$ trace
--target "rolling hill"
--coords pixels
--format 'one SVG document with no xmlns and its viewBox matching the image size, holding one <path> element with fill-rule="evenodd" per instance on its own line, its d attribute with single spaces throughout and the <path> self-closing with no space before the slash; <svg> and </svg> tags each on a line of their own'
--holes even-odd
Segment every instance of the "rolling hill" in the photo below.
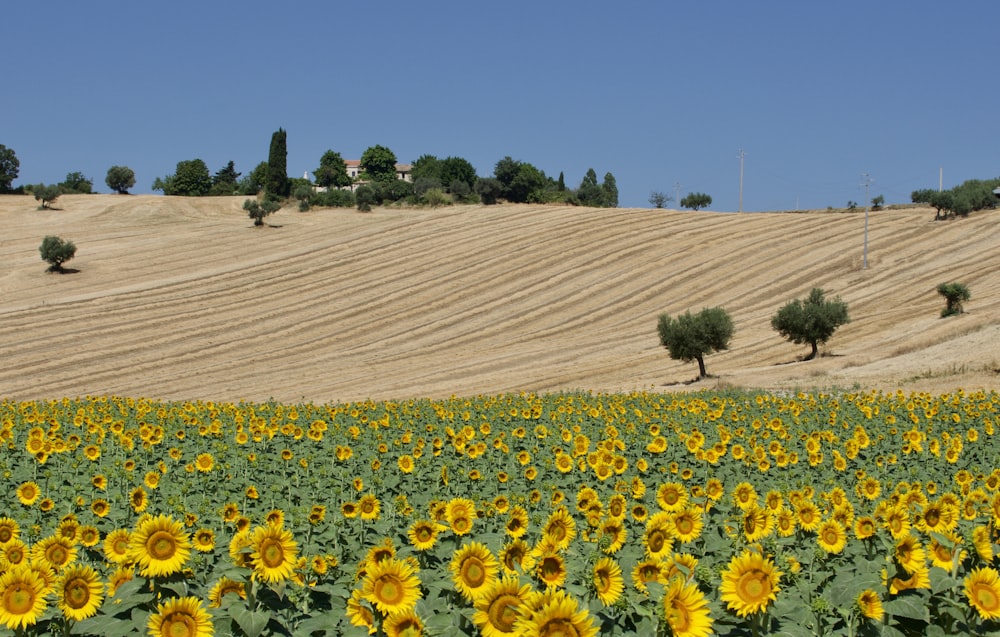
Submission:
<svg viewBox="0 0 1000 637">
<path fill-rule="evenodd" d="M 933 209 L 878 211 L 870 216 L 869 268 L 862 269 L 863 213 L 726 213 L 517 205 L 444 207 L 433 209 L 317 209 L 302 214 L 289 206 L 268 218 L 269 227 L 255 229 L 242 208 L 243 198 L 79 195 L 60 197 L 56 210 L 39 210 L 31 196 L 0 196 L 4 233 L 0 248 L 0 397 L 22 400 L 108 394 L 167 399 L 333 401 L 574 390 L 601 392 L 741 387 L 775 390 L 853 388 L 936 392 L 998 387 L 1000 377 L 1000 211 L 983 211 L 961 220 L 933 222 Z M 705 358 L 711 378 L 691 384 L 698 366 L 671 360 L 657 340 L 656 316 L 719 305 L 730 311 L 737 328 L 730 350 Z M 809 347 L 787 343 L 770 328 L 770 317 L 783 303 L 806 294 L 814 285 L 848 301 L 852 322 L 836 332 L 817 361 L 801 362 Z M 48 274 L 37 248 L 47 233 L 74 241 L 79 248 L 70 275 Z M 968 284 L 973 296 L 962 316 L 941 320 L 936 284 L 954 279 Z"/>
</svg>

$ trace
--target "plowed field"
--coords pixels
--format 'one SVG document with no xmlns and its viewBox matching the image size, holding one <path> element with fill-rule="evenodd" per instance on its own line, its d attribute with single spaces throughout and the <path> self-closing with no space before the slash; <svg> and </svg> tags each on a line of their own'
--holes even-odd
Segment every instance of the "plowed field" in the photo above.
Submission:
<svg viewBox="0 0 1000 637">
<path fill-rule="evenodd" d="M 289 206 L 268 218 L 269 226 L 255 229 L 242 209 L 243 197 L 61 196 L 54 210 L 40 210 L 31 196 L 0 196 L 0 397 L 27 399 L 109 394 L 168 399 L 334 401 L 570 390 L 686 390 L 732 386 L 775 390 L 854 388 L 938 392 L 1000 387 L 1000 211 L 980 211 L 965 219 L 935 223 L 931 209 L 873 212 L 870 217 L 868 267 L 862 268 L 864 214 L 830 212 L 729 214 L 638 209 L 595 209 L 530 205 L 462 206 L 427 209 L 317 209 L 302 214 Z M 671 360 L 657 340 L 657 315 L 719 305 L 729 310 L 737 327 L 730 350 L 705 358 L 711 378 L 692 384 L 698 365 Z M 817 361 L 801 361 L 809 347 L 790 344 L 770 328 L 770 318 L 781 305 L 819 286 L 848 302 L 852 321 L 834 335 Z M 48 274 L 37 248 L 48 233 L 74 241 L 79 249 L 67 275 Z M 955 280 L 967 283 L 973 294 L 963 316 L 941 319 L 937 283 Z"/>
</svg>

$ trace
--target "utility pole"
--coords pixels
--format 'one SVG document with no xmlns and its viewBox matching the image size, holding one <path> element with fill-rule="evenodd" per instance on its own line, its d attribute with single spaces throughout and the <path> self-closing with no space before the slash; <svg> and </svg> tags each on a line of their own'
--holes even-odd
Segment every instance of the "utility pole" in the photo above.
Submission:
<svg viewBox="0 0 1000 637">
<path fill-rule="evenodd" d="M 744 159 L 745 155 L 744 150 L 740 147 L 738 157 L 740 161 L 739 190 L 739 212 L 743 212 L 743 186 L 744 164 Z"/>
<path fill-rule="evenodd" d="M 939 192 L 943 192 L 943 166 L 939 166 Z"/>
<path fill-rule="evenodd" d="M 873 182 L 868 173 L 863 173 L 861 186 L 865 187 L 865 199 L 866 205 L 865 212 L 864 235 L 863 260 L 863 269 L 868 269 L 868 237 L 869 215 L 869 207 L 870 201 L 869 196 L 870 186 Z"/>
<path fill-rule="evenodd" d="M 679 209 L 680 205 L 680 198 L 681 184 L 679 181 L 674 183 L 675 195 L 675 204 Z"/>
</svg>

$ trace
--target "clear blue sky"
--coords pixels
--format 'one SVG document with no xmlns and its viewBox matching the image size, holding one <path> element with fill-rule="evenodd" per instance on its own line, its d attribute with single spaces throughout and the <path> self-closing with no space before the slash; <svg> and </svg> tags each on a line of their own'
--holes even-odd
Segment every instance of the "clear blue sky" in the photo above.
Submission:
<svg viewBox="0 0 1000 637">
<path fill-rule="evenodd" d="M 108 167 L 127 165 L 137 173 L 136 192 L 150 192 L 154 178 L 173 173 L 177 161 L 202 158 L 213 173 L 232 160 L 243 174 L 267 158 L 271 134 L 281 126 L 287 131 L 289 176 L 315 169 L 327 148 L 356 159 L 372 144 L 388 146 L 403 163 L 425 154 L 465 157 L 485 177 L 504 155 L 528 162 L 575 188 L 589 168 L 615 174 L 623 207 L 647 207 L 651 190 L 709 193 L 715 210 L 738 210 L 741 147 L 745 151 L 743 210 L 839 207 L 863 199 L 862 173 L 874 179 L 870 196 L 882 194 L 888 203 L 908 202 L 912 189 L 937 187 L 941 166 L 946 189 L 967 179 L 1000 177 L 1000 4 L 997 0 L 793 1 L 477 1 L 376 2 L 170 1 L 31 2 L 20 0 L 0 9 L 0 34 L 6 60 L 0 106 L 0 143 L 14 150 L 22 165 L 16 184 L 62 181 L 68 172 L 82 171 L 102 193 Z"/>
</svg>

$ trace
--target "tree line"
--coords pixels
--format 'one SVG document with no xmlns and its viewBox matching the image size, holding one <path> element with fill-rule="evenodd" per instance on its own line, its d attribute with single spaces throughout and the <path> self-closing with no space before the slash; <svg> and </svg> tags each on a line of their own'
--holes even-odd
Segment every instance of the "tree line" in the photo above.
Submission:
<svg viewBox="0 0 1000 637">
<path fill-rule="evenodd" d="M 935 220 L 941 220 L 957 217 L 966 217 L 972 212 L 985 209 L 994 209 L 997 204 L 997 196 L 993 191 L 1000 187 L 1000 178 L 988 180 L 970 179 L 948 190 L 937 191 L 930 189 L 915 190 L 911 194 L 911 202 L 916 203 L 923 203 L 936 209 Z"/>
</svg>

